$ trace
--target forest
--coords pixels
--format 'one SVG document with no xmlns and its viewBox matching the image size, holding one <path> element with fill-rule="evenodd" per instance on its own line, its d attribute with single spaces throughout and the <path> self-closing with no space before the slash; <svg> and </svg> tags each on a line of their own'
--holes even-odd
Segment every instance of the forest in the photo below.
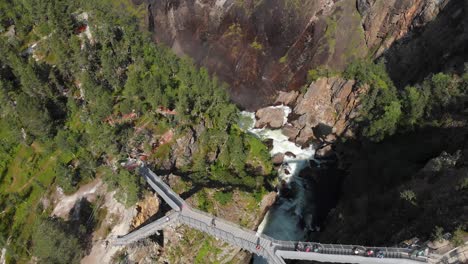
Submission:
<svg viewBox="0 0 468 264">
<path fill-rule="evenodd" d="M 254 192 L 264 187 L 272 172 L 268 150 L 261 141 L 241 131 L 236 124 L 240 114 L 237 107 L 230 102 L 224 85 L 208 74 L 207 70 L 197 68 L 189 59 L 176 57 L 168 48 L 152 43 L 150 36 L 139 30 L 138 10 L 117 1 L 8 0 L 0 2 L 0 242 L 0 246 L 8 249 L 7 259 L 12 263 L 26 263 L 33 256 L 38 257 L 40 263 L 77 263 L 89 244 L 86 239 L 90 226 L 100 221 L 93 215 L 98 209 L 90 209 L 92 221 L 86 226 L 49 217 L 51 208 L 43 208 L 41 200 L 59 187 L 67 194 L 74 193 L 80 186 L 101 177 L 111 189 L 119 189 L 117 198 L 128 206 L 135 204 L 145 190 L 141 177 L 118 166 L 136 149 L 146 151 L 148 161 L 156 164 L 169 155 L 175 140 L 190 131 L 198 129 L 193 159 L 179 170 L 191 181 L 201 183 L 215 182 L 221 187 L 238 186 Z M 175 131 L 172 140 L 155 148 L 144 141 L 149 138 L 161 142 L 160 137 L 168 131 Z M 160 110 L 168 112 L 175 111 L 177 115 L 165 115 Z M 259 173 L 258 166 L 264 167 Z"/>
</svg>

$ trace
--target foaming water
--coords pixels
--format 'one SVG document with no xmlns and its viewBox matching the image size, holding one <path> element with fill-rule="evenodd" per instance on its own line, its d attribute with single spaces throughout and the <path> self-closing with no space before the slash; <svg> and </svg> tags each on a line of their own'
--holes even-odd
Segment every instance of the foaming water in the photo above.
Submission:
<svg viewBox="0 0 468 264">
<path fill-rule="evenodd" d="M 285 154 L 283 163 L 278 171 L 279 181 L 284 183 L 292 189 L 294 195 L 290 198 L 285 198 L 280 196 L 278 202 L 269 210 L 264 219 L 258 228 L 258 232 L 268 235 L 276 239 L 297 241 L 305 239 L 306 229 L 298 223 L 302 220 L 312 218 L 309 212 L 308 217 L 304 217 L 304 210 L 306 206 L 311 207 L 314 206 L 306 203 L 311 199 L 305 192 L 306 188 L 304 180 L 298 176 L 302 169 L 309 166 L 309 161 L 314 158 L 315 151 L 312 145 L 302 148 L 289 140 L 286 136 L 282 134 L 281 129 L 254 128 L 255 118 L 255 114 L 251 112 L 241 112 L 243 117 L 240 126 L 247 131 L 262 139 L 272 139 L 273 146 L 270 152 L 271 156 L 280 153 Z M 282 108 L 284 113 L 284 120 L 283 125 L 287 123 L 287 118 L 291 111 L 289 107 L 280 105 L 273 108 Z M 261 257 L 255 257 L 254 264 L 266 263 Z M 304 224 L 310 228 L 310 223 Z"/>
</svg>

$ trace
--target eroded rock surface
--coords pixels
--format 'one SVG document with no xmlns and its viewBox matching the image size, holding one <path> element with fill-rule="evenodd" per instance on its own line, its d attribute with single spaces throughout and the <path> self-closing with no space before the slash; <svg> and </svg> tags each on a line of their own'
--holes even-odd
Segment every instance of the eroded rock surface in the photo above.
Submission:
<svg viewBox="0 0 468 264">
<path fill-rule="evenodd" d="M 159 209 L 159 203 L 160 203 L 158 199 L 155 195 L 147 195 L 144 199 L 138 202 L 136 206 L 137 213 L 135 217 L 133 218 L 132 223 L 133 228 L 139 227 L 142 224 L 146 222 L 149 218 L 157 213 Z"/>
<path fill-rule="evenodd" d="M 255 127 L 260 128 L 267 126 L 265 127 L 275 128 L 279 128 L 283 126 L 284 120 L 284 112 L 282 108 L 271 107 L 268 107 L 260 109 L 256 112 L 256 116 L 257 120 L 255 126 Z"/>
<path fill-rule="evenodd" d="M 324 143 L 331 143 L 339 136 L 353 136 L 351 121 L 356 115 L 358 103 L 358 96 L 367 88 L 356 86 L 354 81 L 350 80 L 345 80 L 338 77 L 332 77 L 330 78 L 321 78 L 311 84 L 306 93 L 298 97 L 288 124 L 284 126 L 282 131 L 290 140 L 294 140 L 301 145 L 306 145 L 314 141 L 318 141 Z M 329 151 L 328 147 L 322 154 Z"/>
<path fill-rule="evenodd" d="M 252 111 L 273 103 L 278 92 L 297 90 L 307 82 L 307 72 L 318 67 L 323 67 L 340 71 L 351 61 L 367 56 L 379 57 L 398 40 L 402 40 L 413 37 L 412 32 L 436 20 L 449 3 L 458 6 L 459 12 L 454 8 L 447 11 L 449 17 L 457 18 L 445 22 L 457 21 L 466 16 L 463 10 L 463 1 L 449 0 L 309 0 L 294 1 L 280 0 L 239 1 L 235 0 L 173 1 L 131 0 L 136 4 L 147 4 L 149 9 L 148 28 L 153 31 L 155 40 L 171 47 L 177 54 L 191 56 L 196 63 L 203 66 L 229 84 L 231 97 L 238 104 Z M 439 29 L 433 41 L 418 44 L 419 48 L 425 52 L 425 47 L 440 46 L 430 42 L 440 42 L 444 36 L 444 30 Z M 452 31 L 458 28 L 463 28 L 463 23 L 444 26 Z M 408 62 L 415 58 L 411 53 L 404 53 Z M 465 42 L 456 41 L 451 44 L 461 46 Z"/>
</svg>

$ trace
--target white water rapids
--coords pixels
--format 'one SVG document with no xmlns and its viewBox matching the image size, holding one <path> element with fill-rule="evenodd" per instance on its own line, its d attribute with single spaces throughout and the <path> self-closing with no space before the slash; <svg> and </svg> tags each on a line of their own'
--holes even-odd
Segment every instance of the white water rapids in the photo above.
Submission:
<svg viewBox="0 0 468 264">
<path fill-rule="evenodd" d="M 299 222 L 305 220 L 306 227 L 310 229 L 312 224 L 312 214 L 304 215 L 304 209 L 307 205 L 310 209 L 313 205 L 307 204 L 310 199 L 305 192 L 306 188 L 304 180 L 298 176 L 301 170 L 310 165 L 309 161 L 313 159 L 315 151 L 312 145 L 304 149 L 289 140 L 286 136 L 282 134 L 281 129 L 254 129 L 255 117 L 254 113 L 244 111 L 242 114 L 244 121 L 239 125 L 244 129 L 262 139 L 271 139 L 273 142 L 273 146 L 270 152 L 271 156 L 280 153 L 292 152 L 295 155 L 285 155 L 283 163 L 278 172 L 279 182 L 283 181 L 289 186 L 293 186 L 294 195 L 292 199 L 280 197 L 278 202 L 269 210 L 264 219 L 258 228 L 258 232 L 268 235 L 276 239 L 296 241 L 304 240 L 306 232 L 304 228 L 299 225 Z M 284 113 L 284 120 L 283 125 L 287 123 L 287 118 L 292 109 L 286 106 L 271 106 L 277 108 L 282 108 Z M 261 257 L 255 257 L 254 264 L 266 263 Z"/>
</svg>

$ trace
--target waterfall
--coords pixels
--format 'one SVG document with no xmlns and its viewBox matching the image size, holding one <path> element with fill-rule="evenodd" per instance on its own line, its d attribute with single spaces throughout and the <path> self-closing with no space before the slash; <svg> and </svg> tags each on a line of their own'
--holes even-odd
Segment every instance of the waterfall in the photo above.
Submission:
<svg viewBox="0 0 468 264">
<path fill-rule="evenodd" d="M 308 166 L 310 160 L 314 158 L 315 151 L 312 145 L 302 148 L 289 140 L 286 136 L 282 134 L 281 129 L 254 128 L 255 120 L 255 114 L 251 112 L 242 111 L 242 122 L 238 125 L 245 130 L 264 140 L 270 138 L 273 142 L 273 146 L 270 152 L 271 156 L 280 153 L 286 154 L 287 152 L 292 154 L 284 156 L 284 160 L 278 171 L 279 182 L 283 182 L 288 186 L 294 186 L 294 196 L 292 199 L 279 196 L 278 202 L 269 210 L 264 219 L 258 228 L 258 232 L 268 235 L 276 239 L 287 240 L 304 240 L 306 232 L 303 227 L 300 227 L 299 222 L 305 218 L 310 219 L 310 215 L 304 216 L 304 209 L 306 206 L 310 208 L 314 205 L 307 204 L 309 200 L 306 193 L 307 186 L 304 180 L 298 176 L 301 170 Z M 287 123 L 287 117 L 292 112 L 288 106 L 273 106 L 273 107 L 282 108 L 284 113 L 284 121 L 283 125 Z M 262 263 L 261 258 L 256 258 L 254 263 Z"/>
</svg>

